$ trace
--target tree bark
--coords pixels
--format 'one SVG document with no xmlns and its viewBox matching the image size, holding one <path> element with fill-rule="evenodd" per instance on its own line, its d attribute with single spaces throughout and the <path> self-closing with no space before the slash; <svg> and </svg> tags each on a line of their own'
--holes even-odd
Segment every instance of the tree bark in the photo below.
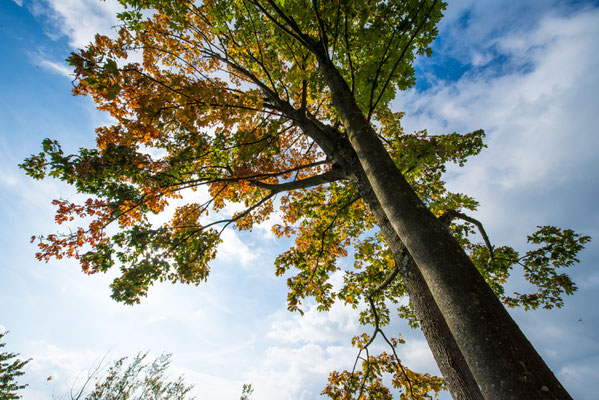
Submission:
<svg viewBox="0 0 599 400">
<path fill-rule="evenodd" d="M 483 397 L 477 384 L 430 291 L 412 258 L 393 229 L 367 181 L 359 162 L 356 158 L 343 163 L 349 167 L 346 172 L 377 219 L 377 223 L 394 255 L 395 261 L 400 269 L 400 273 L 412 303 L 421 328 L 453 399 L 460 400 L 482 400 Z"/>
<path fill-rule="evenodd" d="M 368 180 L 379 203 L 391 225 L 412 256 L 479 386 L 486 399 L 572 399 L 521 331 L 483 279 L 461 247 L 418 197 L 397 168 L 377 136 L 374 130 L 357 105 L 348 85 L 338 71 L 326 57 L 319 56 L 319 66 L 332 93 L 332 99 Z"/>
<path fill-rule="evenodd" d="M 341 175 L 351 181 L 372 210 L 394 256 L 399 263 L 406 288 L 414 306 L 415 312 L 420 322 L 423 332 L 436 361 L 446 381 L 447 386 L 454 399 L 467 400 L 475 400 L 482 399 L 482 395 L 466 362 L 418 269 L 390 224 L 375 195 L 367 179 L 356 154 L 348 140 L 334 130 L 328 131 L 326 126 L 302 113 L 298 113 L 288 104 L 273 96 L 271 100 L 288 115 L 293 116 L 295 121 L 307 135 L 314 139 L 334 163 L 334 169 L 325 174 L 336 174 L 332 172 L 341 170 Z M 314 179 L 320 183 L 323 176 Z M 278 184 L 277 189 L 282 186 L 290 184 Z M 315 181 L 309 177 L 306 181 Z"/>
</svg>

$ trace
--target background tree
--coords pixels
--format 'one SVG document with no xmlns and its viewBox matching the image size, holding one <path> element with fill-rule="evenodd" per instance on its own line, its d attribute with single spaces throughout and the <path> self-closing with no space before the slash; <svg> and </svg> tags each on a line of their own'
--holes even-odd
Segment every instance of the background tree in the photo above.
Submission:
<svg viewBox="0 0 599 400">
<path fill-rule="evenodd" d="M 80 387 L 72 388 L 68 396 L 68 400 L 179 400 L 194 399 L 188 395 L 193 387 L 185 384 L 182 376 L 172 381 L 168 376 L 171 354 L 163 354 L 151 362 L 146 361 L 147 353 L 139 354 L 130 360 L 126 357 L 120 358 L 107 368 L 101 362 L 89 372 L 87 377 Z"/>
<path fill-rule="evenodd" d="M 30 359 L 23 361 L 17 358 L 19 354 L 4 352 L 0 352 L 0 398 L 8 400 L 11 399 L 20 399 L 21 397 L 17 392 L 21 389 L 25 388 L 28 385 L 20 385 L 17 381 L 18 377 L 22 376 L 24 373 L 23 369 L 25 365 L 31 361 Z M 3 341 L 7 332 L 0 332 L 0 349 L 7 345 Z"/>
<path fill-rule="evenodd" d="M 253 394 L 254 390 L 251 384 L 243 384 L 241 398 L 240 396 L 240 400 L 251 400 L 251 397 L 249 397 Z"/>
<path fill-rule="evenodd" d="M 98 149 L 83 149 L 76 155 L 65 155 L 57 142 L 45 140 L 42 153 L 27 160 L 23 166 L 36 179 L 47 173 L 75 185 L 80 192 L 92 195 L 83 205 L 57 199 L 57 222 L 65 223 L 77 216 L 92 219 L 87 229 L 41 237 L 39 259 L 77 257 L 87 273 L 105 271 L 119 263 L 123 275 L 112 283 L 114 299 L 137 303 L 156 279 L 197 284 L 206 279 L 223 229 L 231 224 L 244 231 L 265 220 L 279 204 L 284 222 L 275 228 L 278 235 L 295 235 L 296 245 L 277 259 L 277 274 L 297 271 L 289 280 L 289 309 L 301 311 L 302 300 L 310 295 L 326 310 L 338 297 L 349 303 L 367 300 L 371 307 L 362 319 L 378 327 L 390 319 L 383 300 L 398 300 L 407 290 L 424 331 L 436 357 L 454 396 L 467 380 L 474 393 L 480 384 L 489 396 L 546 396 L 545 391 L 567 395 L 495 298 L 514 264 L 538 260 L 525 274 L 539 289 L 535 294 L 504 297 L 509 305 L 552 306 L 576 288 L 565 274 L 555 272 L 557 267 L 570 266 L 587 237 L 547 227 L 535 240 L 550 240 L 540 257 L 520 257 L 512 251 L 494 249 L 486 237 L 484 246 L 469 242 L 469 226 L 456 224 L 456 217 L 471 222 L 460 210 L 474 209 L 477 203 L 467 196 L 447 192 L 441 179 L 446 162 L 461 162 L 482 150 L 482 132 L 433 136 L 423 132 L 406 136 L 400 126 L 401 114 L 392 113 L 388 106 L 396 91 L 414 84 L 412 62 L 417 54 L 428 54 L 444 4 L 436 1 L 414 1 L 360 4 L 351 2 L 206 1 L 200 6 L 185 2 L 151 1 L 122 2 L 132 6 L 120 16 L 124 23 L 116 39 L 98 36 L 95 43 L 69 59 L 77 72 L 75 94 L 90 94 L 102 109 L 110 112 L 119 123 L 97 129 Z M 334 294 L 328 277 L 339 268 L 336 261 L 353 247 L 358 257 L 342 291 Z M 207 216 L 210 210 L 221 211 L 226 201 L 245 202 L 246 210 L 218 221 Z M 202 185 L 208 186 L 209 199 L 168 208 Z M 448 226 L 495 289 L 491 291 L 448 233 Z M 173 216 L 165 225 L 153 224 L 150 215 L 162 213 Z M 372 231 L 378 225 L 391 252 L 379 245 L 382 236 Z M 444 365 L 465 379 L 456 385 Z M 124 63 L 128 55 L 141 57 L 142 63 Z M 521 385 L 520 377 L 545 384 Z M 120 227 L 114 235 L 108 227 L 113 222 Z M 461 394 L 461 398 L 476 398 L 479 394 Z M 410 316 L 412 311 L 403 307 L 400 314 Z M 570 237 L 570 248 L 559 236 Z M 562 247 L 554 253 L 549 243 Z M 155 9 L 148 18 L 145 8 Z M 534 272 L 542 264 L 543 274 Z"/>
</svg>

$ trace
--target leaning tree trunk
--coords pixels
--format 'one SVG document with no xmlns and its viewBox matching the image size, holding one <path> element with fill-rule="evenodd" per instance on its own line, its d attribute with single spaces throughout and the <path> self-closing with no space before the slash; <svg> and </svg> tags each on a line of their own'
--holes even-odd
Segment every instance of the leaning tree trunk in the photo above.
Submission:
<svg viewBox="0 0 599 400">
<path fill-rule="evenodd" d="M 378 225 L 382 232 L 394 256 L 396 264 L 400 269 L 400 273 L 412 303 L 424 335 L 452 396 L 455 400 L 482 400 L 483 397 L 478 386 L 431 293 L 416 265 L 403 244 L 393 229 L 367 181 L 366 177 L 353 151 L 347 151 L 345 155 L 344 167 L 348 170 L 346 174 L 348 175 L 376 217 Z"/>
<path fill-rule="evenodd" d="M 396 259 L 401 259 L 402 272 L 406 288 L 412 299 L 416 314 L 420 320 L 423 331 L 440 369 L 446 380 L 447 385 L 454 398 L 459 399 L 477 400 L 482 398 L 479 388 L 467 364 L 429 290 L 421 274 L 388 220 L 375 195 L 357 156 L 349 141 L 341 136 L 334 129 L 329 136 L 326 132 L 328 128 L 314 119 L 294 109 L 284 102 L 277 101 L 277 96 L 272 96 L 273 102 L 282 110 L 292 117 L 306 134 L 315 140 L 333 162 L 337 170 L 341 170 L 345 178 L 350 179 L 373 212 L 381 229 L 385 236 Z M 318 182 L 324 183 L 326 179 Z"/>
<path fill-rule="evenodd" d="M 319 57 L 319 66 L 332 93 L 332 101 L 341 118 L 352 146 L 357 154 L 369 183 L 392 227 L 406 247 L 417 265 L 484 396 L 488 399 L 572 399 L 504 308 L 458 243 L 418 197 L 395 165 L 370 124 L 358 107 L 347 84 L 338 71 L 326 57 Z"/>
</svg>

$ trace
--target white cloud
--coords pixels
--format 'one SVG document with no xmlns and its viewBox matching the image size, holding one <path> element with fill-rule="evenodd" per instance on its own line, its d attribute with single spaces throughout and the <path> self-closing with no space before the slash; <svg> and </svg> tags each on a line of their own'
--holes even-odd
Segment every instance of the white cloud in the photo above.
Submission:
<svg viewBox="0 0 599 400">
<path fill-rule="evenodd" d="M 2 187 L 2 195 L 13 200 L 18 199 L 19 204 L 26 205 L 32 205 L 37 212 L 44 212 L 46 216 L 54 213 L 56 208 L 51 203 L 52 199 L 70 196 L 68 197 L 72 198 L 76 195 L 75 190 L 70 186 L 66 184 L 48 180 L 33 182 L 31 178 L 25 175 L 23 171 L 19 170 L 16 165 L 23 160 L 16 160 L 14 156 L 4 145 L 4 143 L 0 143 L 0 154 L 3 158 L 2 166 L 0 164 L 0 187 Z M 51 226 L 54 230 L 56 227 L 49 217 L 46 222 L 45 226 Z M 43 222 L 38 221 L 38 226 Z"/>
<path fill-rule="evenodd" d="M 324 347 L 316 344 L 306 344 L 299 347 L 286 347 L 272 346 L 267 349 L 258 365 L 250 368 L 244 375 L 245 380 L 255 387 L 254 397 L 265 400 L 283 399 L 296 400 L 310 400 L 316 398 L 325 386 L 328 375 L 331 370 L 351 368 L 351 364 L 355 355 L 350 349 L 337 346 Z"/>
<path fill-rule="evenodd" d="M 94 0 L 40 0 L 31 6 L 32 12 L 38 15 L 42 15 L 49 18 L 54 30 L 46 32 L 52 37 L 67 36 L 71 45 L 76 48 L 81 48 L 86 46 L 94 37 L 96 33 L 106 34 L 110 34 L 112 29 L 118 22 L 116 14 L 122 10 L 122 6 L 115 0 L 108 0 L 105 2 L 101 2 Z"/>
<path fill-rule="evenodd" d="M 248 366 L 243 375 L 244 382 L 251 383 L 255 389 L 255 397 L 265 400 L 276 399 L 315 399 L 324 387 L 329 373 L 333 370 L 350 369 L 357 354 L 350 344 L 350 340 L 358 328 L 356 311 L 342 305 L 335 304 L 330 312 L 318 312 L 315 305 L 308 306 L 303 317 L 283 310 L 278 311 L 270 316 L 271 323 L 265 335 L 267 345 L 254 365 Z"/>
<path fill-rule="evenodd" d="M 280 210 L 281 204 L 279 199 L 276 199 L 273 204 L 274 210 L 269 219 L 257 225 L 256 228 L 261 231 L 264 239 L 275 241 L 277 238 L 273 232 L 272 229 L 274 225 L 281 224 L 283 223 L 282 214 Z"/>
<path fill-rule="evenodd" d="M 231 376 L 219 376 L 214 374 L 197 372 L 197 369 L 184 368 L 173 366 L 170 371 L 173 376 L 183 376 L 185 383 L 189 384 L 193 384 L 194 387 L 190 393 L 197 399 L 224 400 L 236 399 L 240 397 L 242 386 L 245 382 L 238 380 Z"/>
<path fill-rule="evenodd" d="M 51 72 L 71 78 L 73 77 L 73 72 L 71 68 L 64 64 L 45 59 L 42 59 L 37 63 L 42 67 L 50 71 Z"/>
<path fill-rule="evenodd" d="M 9 172 L 3 168 L 0 172 L 0 185 L 6 186 L 6 187 L 11 189 L 17 187 L 19 184 L 19 179 L 13 174 Z"/>
<path fill-rule="evenodd" d="M 488 53 L 483 53 L 475 51 L 472 55 L 472 59 L 471 61 L 472 65 L 477 67 L 486 65 L 487 64 L 492 60 L 492 55 Z"/>
<path fill-rule="evenodd" d="M 15 4 L 16 4 L 21 7 L 23 6 L 23 0 L 13 0 Z"/>
<path fill-rule="evenodd" d="M 224 206 L 220 212 L 222 214 L 229 217 L 246 210 L 248 208 L 242 202 L 238 202 L 225 201 Z"/>
<path fill-rule="evenodd" d="M 239 239 L 239 235 L 234 231 L 230 229 L 225 229 L 221 236 L 222 242 L 218 249 L 217 259 L 219 259 L 230 262 L 233 261 L 239 261 L 242 266 L 247 266 L 260 255 L 260 250 L 256 248 L 250 249 L 244 242 Z"/>
<path fill-rule="evenodd" d="M 440 374 L 430 349 L 425 339 L 416 339 L 412 338 L 406 341 L 406 343 L 399 346 L 397 350 L 398 352 L 398 356 L 404 365 L 413 370 L 421 373 L 425 372 L 435 374 Z"/>
<path fill-rule="evenodd" d="M 496 40 L 508 64 L 515 66 L 510 74 L 498 75 L 495 71 L 466 74 L 457 82 L 442 82 L 423 92 L 411 90 L 397 100 L 397 108 L 407 112 L 404 123 L 407 131 L 428 128 L 430 132 L 436 134 L 454 131 L 466 132 L 481 128 L 486 131 L 488 148 L 462 168 L 451 168 L 447 177 L 450 188 L 473 195 L 489 210 L 507 209 L 516 199 L 508 199 L 516 193 L 540 193 L 555 190 L 565 183 L 582 179 L 597 167 L 596 149 L 599 144 L 596 126 L 596 111 L 599 107 L 599 60 L 594 52 L 599 43 L 599 12 L 594 10 L 563 17 L 547 16 L 522 41 L 518 34 L 506 34 Z M 493 212 L 486 212 L 489 220 L 506 223 L 506 218 Z"/>
<path fill-rule="evenodd" d="M 29 398 L 30 392 L 36 393 L 50 392 L 50 388 L 58 394 L 65 394 L 80 381 L 81 376 L 85 374 L 91 366 L 99 361 L 98 356 L 91 351 L 75 351 L 71 349 L 54 345 L 44 341 L 39 341 L 31 343 L 29 349 L 35 356 L 26 367 L 26 377 L 31 387 L 24 392 L 25 398 Z"/>
<path fill-rule="evenodd" d="M 573 364 L 569 364 L 558 371 L 557 375 L 568 387 L 588 387 L 589 383 L 593 384 L 599 380 L 599 371 L 597 368 L 599 361 L 598 357 L 591 357 Z M 590 397 L 592 393 L 588 393 Z"/>
<path fill-rule="evenodd" d="M 351 338 L 362 332 L 371 333 L 372 328 L 358 326 L 358 311 L 336 303 L 329 312 L 318 312 L 315 305 L 308 307 L 303 317 L 280 311 L 271 316 L 272 321 L 266 337 L 269 341 L 269 345 L 256 365 L 249 368 L 244 375 L 245 381 L 252 383 L 256 389 L 256 397 L 262 399 L 310 399 L 317 398 L 320 392 L 325 386 L 329 373 L 334 370 L 340 371 L 351 370 L 359 351 L 351 345 Z M 408 330 L 405 344 L 399 346 L 397 350 L 402 363 L 411 369 L 420 372 L 439 373 L 426 341 L 418 333 Z M 380 336 L 371 347 L 371 354 L 377 354 L 382 351 L 390 351 Z M 393 335 L 397 327 L 393 325 L 385 328 L 385 333 Z"/>
<path fill-rule="evenodd" d="M 531 23 L 493 36 L 492 28 L 503 25 L 483 20 L 474 21 L 468 29 L 469 34 L 479 31 L 478 35 L 464 35 L 466 44 L 452 54 L 463 54 L 473 64 L 472 49 L 495 57 L 464 73 L 457 82 L 434 81 L 431 90 L 405 92 L 397 102 L 397 109 L 407 112 L 404 123 L 407 131 L 427 128 L 431 133 L 466 132 L 481 128 L 486 131 L 488 148 L 461 168 L 452 167 L 445 177 L 451 190 L 467 193 L 482 202 L 478 217 L 484 222 L 493 243 L 521 247 L 536 225 L 552 224 L 590 234 L 596 231 L 598 216 L 595 203 L 599 190 L 599 172 L 597 114 L 599 107 L 599 59 L 596 53 L 599 43 L 599 10 L 586 9 L 575 13 L 548 12 L 543 18 L 531 18 Z M 587 308 L 596 298 L 596 245 L 593 241 L 582 254 L 582 263 L 570 272 L 580 287 L 580 292 L 566 299 L 566 307 L 561 310 L 527 312 L 511 311 L 524 331 L 575 398 L 591 398 L 585 382 L 597 380 L 597 348 L 591 337 L 597 320 L 595 311 Z M 408 366 L 418 362 L 417 347 L 404 357 Z M 451 41 L 451 34 L 446 41 L 461 47 L 462 42 Z M 490 14 L 492 7 L 484 11 Z"/>
<path fill-rule="evenodd" d="M 452 56 L 469 60 L 475 52 L 492 48 L 496 43 L 496 38 L 509 31 L 525 36 L 528 30 L 535 27 L 538 22 L 544 16 L 560 12 L 564 13 L 570 11 L 569 5 L 559 0 L 529 0 L 525 2 L 514 0 L 506 0 L 499 2 L 492 0 L 455 0 L 449 3 L 439 27 L 442 42 L 443 52 Z"/>
<path fill-rule="evenodd" d="M 359 326 L 358 321 L 359 312 L 338 302 L 332 306 L 331 310 L 325 313 L 318 311 L 316 305 L 312 305 L 305 311 L 303 316 L 295 314 L 290 318 L 289 312 L 284 312 L 274 316 L 274 320 L 271 325 L 271 329 L 267 336 L 276 341 L 284 343 L 318 343 L 339 342 L 341 337 L 346 337 L 357 330 Z"/>
</svg>

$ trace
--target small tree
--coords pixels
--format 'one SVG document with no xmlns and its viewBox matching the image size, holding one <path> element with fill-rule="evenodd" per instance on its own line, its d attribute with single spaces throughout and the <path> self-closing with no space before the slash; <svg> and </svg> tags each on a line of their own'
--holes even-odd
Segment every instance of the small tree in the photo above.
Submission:
<svg viewBox="0 0 599 400">
<path fill-rule="evenodd" d="M 170 354 L 163 354 L 151 362 L 144 362 L 148 354 L 140 353 L 129 362 L 127 357 L 120 358 L 111 365 L 105 372 L 102 363 L 90 371 L 84 383 L 77 389 L 73 388 L 67 397 L 68 400 L 193 400 L 188 395 L 193 386 L 188 386 L 183 382 L 183 378 L 179 377 L 172 382 L 167 375 L 167 371 L 170 365 Z M 93 383 L 93 389 L 90 388 Z"/>
<path fill-rule="evenodd" d="M 22 397 L 16 392 L 28 386 L 18 384 L 17 379 L 20 376 L 24 374 L 23 368 L 30 360 L 30 359 L 23 361 L 17 358 L 19 354 L 4 352 L 0 353 L 0 396 L 1 400 L 18 399 Z M 7 332 L 0 333 L 0 349 L 7 345 L 2 341 Z"/>
</svg>

